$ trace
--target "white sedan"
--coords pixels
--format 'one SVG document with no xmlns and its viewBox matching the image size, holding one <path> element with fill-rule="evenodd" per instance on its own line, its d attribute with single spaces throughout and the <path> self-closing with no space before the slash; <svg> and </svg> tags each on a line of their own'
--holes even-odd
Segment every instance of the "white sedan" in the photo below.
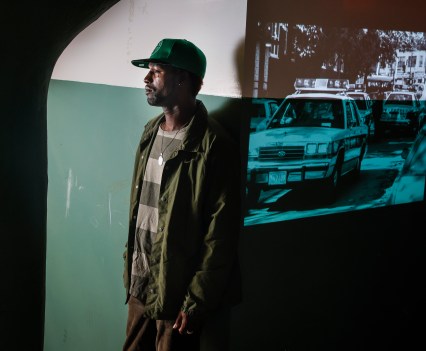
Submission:
<svg viewBox="0 0 426 351">
<path fill-rule="evenodd" d="M 334 200 L 340 181 L 341 176 L 351 173 L 355 175 L 359 174 L 363 158 L 367 150 L 368 128 L 361 122 L 359 112 L 354 100 L 344 95 L 340 95 L 324 93 L 289 94 L 283 101 L 273 116 L 266 129 L 250 134 L 247 174 L 247 201 L 250 206 L 255 205 L 260 197 L 261 191 L 276 188 L 290 188 L 313 182 L 318 182 L 323 186 L 330 201 Z"/>
</svg>

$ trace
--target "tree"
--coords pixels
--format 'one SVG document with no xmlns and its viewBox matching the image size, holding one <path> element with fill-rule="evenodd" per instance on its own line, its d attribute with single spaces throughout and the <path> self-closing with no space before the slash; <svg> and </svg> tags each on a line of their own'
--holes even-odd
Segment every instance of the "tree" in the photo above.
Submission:
<svg viewBox="0 0 426 351">
<path fill-rule="evenodd" d="M 377 64 L 383 65 L 394 65 L 397 50 L 403 51 L 426 50 L 426 39 L 424 33 L 358 28 L 323 27 L 315 25 L 299 25 L 289 23 L 287 27 L 288 51 L 285 55 L 280 57 L 276 70 L 276 76 L 281 78 L 274 83 L 277 89 L 286 85 L 286 90 L 291 90 L 295 77 L 338 77 L 348 79 L 353 82 L 360 77 L 366 78 L 376 70 Z M 281 77 L 286 77 L 288 81 L 284 84 Z"/>
</svg>

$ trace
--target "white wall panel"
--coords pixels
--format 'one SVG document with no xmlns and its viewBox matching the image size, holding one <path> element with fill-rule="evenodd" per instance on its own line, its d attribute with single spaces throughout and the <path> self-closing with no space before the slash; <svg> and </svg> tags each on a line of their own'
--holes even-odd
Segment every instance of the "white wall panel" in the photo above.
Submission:
<svg viewBox="0 0 426 351">
<path fill-rule="evenodd" d="M 192 41 L 204 51 L 207 57 L 207 70 L 201 94 L 235 97 L 241 96 L 241 92 L 235 59 L 236 51 L 244 43 L 247 4 L 244 0 L 122 0 L 77 36 L 64 51 L 56 64 L 52 79 L 75 81 L 130 87 L 142 87 L 145 70 L 136 68 L 129 62 L 133 59 L 147 57 L 162 38 L 169 37 L 184 38 Z"/>
</svg>

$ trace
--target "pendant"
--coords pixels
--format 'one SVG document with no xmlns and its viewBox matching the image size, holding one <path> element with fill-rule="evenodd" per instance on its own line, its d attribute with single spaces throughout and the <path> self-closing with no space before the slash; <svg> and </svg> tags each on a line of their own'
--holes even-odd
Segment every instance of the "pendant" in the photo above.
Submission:
<svg viewBox="0 0 426 351">
<path fill-rule="evenodd" d="M 158 159 L 158 162 L 159 166 L 163 166 L 162 165 L 164 161 L 164 159 L 161 152 L 160 155 Z"/>
</svg>

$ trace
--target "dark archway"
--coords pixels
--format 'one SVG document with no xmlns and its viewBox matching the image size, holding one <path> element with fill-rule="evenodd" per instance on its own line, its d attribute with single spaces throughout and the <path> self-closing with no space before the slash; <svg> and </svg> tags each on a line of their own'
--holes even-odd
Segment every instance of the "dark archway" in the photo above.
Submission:
<svg viewBox="0 0 426 351">
<path fill-rule="evenodd" d="M 0 133 L 0 263 L 2 281 L 0 292 L 0 350 L 43 350 L 45 282 L 46 229 L 48 178 L 47 180 L 47 139 L 46 106 L 49 83 L 55 63 L 63 51 L 79 32 L 97 19 L 120 0 L 78 0 L 63 2 L 45 0 L 41 1 L 8 2 L 2 5 L 0 14 L 1 42 L 1 95 L 2 107 Z"/>
</svg>

